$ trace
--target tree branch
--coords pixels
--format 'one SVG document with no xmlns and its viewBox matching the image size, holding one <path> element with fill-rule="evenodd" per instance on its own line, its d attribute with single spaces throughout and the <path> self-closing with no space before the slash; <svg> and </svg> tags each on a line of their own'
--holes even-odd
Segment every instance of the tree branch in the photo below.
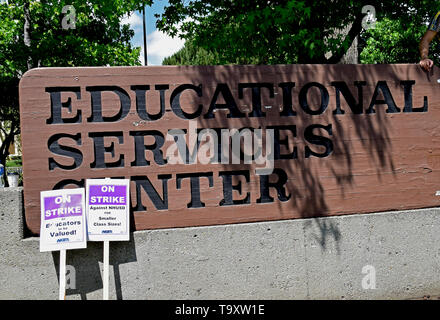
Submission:
<svg viewBox="0 0 440 320">
<path fill-rule="evenodd" d="M 346 53 L 351 46 L 355 38 L 359 35 L 362 30 L 362 21 L 364 16 L 361 14 L 357 14 L 354 20 L 350 29 L 341 45 L 336 52 L 334 52 L 330 58 L 326 59 L 326 63 L 331 64 L 335 64 L 340 62 L 340 61 Z M 345 49 L 343 43 L 348 43 L 349 45 Z"/>
</svg>

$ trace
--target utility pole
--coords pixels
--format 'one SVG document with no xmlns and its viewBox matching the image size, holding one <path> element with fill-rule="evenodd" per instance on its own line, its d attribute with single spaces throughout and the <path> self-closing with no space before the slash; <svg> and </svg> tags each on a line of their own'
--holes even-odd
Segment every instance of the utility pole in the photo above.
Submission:
<svg viewBox="0 0 440 320">
<path fill-rule="evenodd" d="M 144 53 L 144 66 L 146 66 L 148 65 L 147 56 L 147 47 L 146 30 L 146 22 L 145 11 L 145 7 L 144 5 L 142 10 L 143 18 L 143 35 Z"/>
</svg>

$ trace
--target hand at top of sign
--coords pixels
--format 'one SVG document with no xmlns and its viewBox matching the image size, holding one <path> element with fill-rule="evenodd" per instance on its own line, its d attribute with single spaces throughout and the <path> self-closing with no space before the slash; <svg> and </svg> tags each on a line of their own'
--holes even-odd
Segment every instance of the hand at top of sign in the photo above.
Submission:
<svg viewBox="0 0 440 320">
<path fill-rule="evenodd" d="M 423 59 L 419 62 L 420 65 L 424 70 L 429 72 L 433 66 L 434 64 L 434 63 L 431 59 L 427 58 Z"/>
<path fill-rule="evenodd" d="M 432 41 L 437 35 L 440 30 L 440 10 L 433 18 L 427 30 L 420 41 L 419 46 L 419 53 L 421 58 L 420 65 L 424 70 L 429 72 L 432 68 L 434 64 L 432 60 L 428 58 L 429 52 L 429 46 Z"/>
</svg>

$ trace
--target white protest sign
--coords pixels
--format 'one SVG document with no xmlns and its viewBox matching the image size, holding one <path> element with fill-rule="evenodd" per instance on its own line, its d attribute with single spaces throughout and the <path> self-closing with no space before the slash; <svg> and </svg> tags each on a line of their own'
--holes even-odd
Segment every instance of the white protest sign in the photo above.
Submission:
<svg viewBox="0 0 440 320">
<path fill-rule="evenodd" d="M 71 189 L 44 191 L 40 192 L 41 214 L 40 237 L 40 252 L 55 251 L 61 250 L 86 248 L 86 232 L 85 209 L 84 205 L 85 201 L 85 193 L 83 188 Z"/>
<path fill-rule="evenodd" d="M 129 179 L 86 179 L 86 189 L 87 197 L 86 201 L 87 221 L 88 231 L 87 229 L 88 240 L 93 241 L 129 241 Z"/>
</svg>

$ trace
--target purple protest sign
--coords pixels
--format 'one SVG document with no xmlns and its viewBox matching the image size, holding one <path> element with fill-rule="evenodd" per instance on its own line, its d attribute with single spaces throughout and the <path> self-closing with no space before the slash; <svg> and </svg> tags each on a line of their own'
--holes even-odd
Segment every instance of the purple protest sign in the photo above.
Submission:
<svg viewBox="0 0 440 320">
<path fill-rule="evenodd" d="M 129 193 L 130 179 L 86 179 L 86 189 L 87 199 L 86 204 L 87 226 L 87 232 L 88 240 L 93 241 L 129 241 L 129 212 L 130 208 Z"/>
<path fill-rule="evenodd" d="M 44 197 L 44 219 L 47 220 L 64 217 L 77 216 L 81 216 L 83 212 L 82 211 L 82 203 L 83 199 L 81 194 L 70 194 L 68 195 Z"/>
<path fill-rule="evenodd" d="M 74 189 L 66 189 L 42 191 L 40 194 L 41 211 L 40 230 L 40 252 L 54 251 L 58 250 L 77 249 L 86 248 L 86 221 L 85 219 L 86 213 L 84 205 L 85 196 L 85 192 L 84 188 L 78 188 Z"/>
<path fill-rule="evenodd" d="M 89 189 L 88 198 L 89 196 L 89 205 L 127 205 L 127 186 L 123 185 L 91 185 Z"/>
</svg>

